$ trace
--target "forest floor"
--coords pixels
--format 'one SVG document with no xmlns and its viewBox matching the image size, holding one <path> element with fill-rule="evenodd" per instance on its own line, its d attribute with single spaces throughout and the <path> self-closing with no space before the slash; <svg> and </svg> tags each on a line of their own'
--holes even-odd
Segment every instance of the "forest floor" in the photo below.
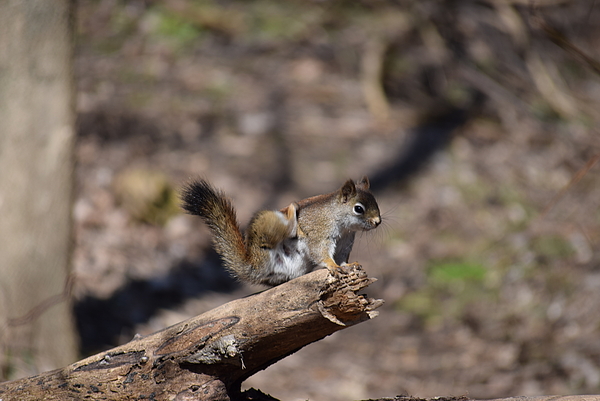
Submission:
<svg viewBox="0 0 600 401">
<path fill-rule="evenodd" d="M 358 260 L 377 282 L 367 289 L 368 296 L 386 299 L 378 318 L 335 334 L 300 351 L 247 380 L 245 384 L 286 400 L 353 400 L 408 394 L 420 397 L 448 395 L 490 398 L 523 395 L 600 393 L 600 149 L 600 79 L 592 58 L 600 59 L 600 4 L 586 1 L 547 1 L 532 9 L 516 2 L 357 1 L 141 1 L 98 0 L 78 2 L 76 65 L 78 127 L 74 258 L 76 314 L 84 355 L 131 340 L 135 333 L 147 334 L 263 288 L 238 284 L 226 274 L 211 246 L 209 232 L 198 219 L 178 211 L 177 190 L 189 179 L 201 175 L 232 197 L 242 227 L 256 210 L 281 208 L 292 201 L 335 190 L 347 179 L 369 175 L 383 215 L 383 227 L 358 237 L 350 261 Z"/>
</svg>

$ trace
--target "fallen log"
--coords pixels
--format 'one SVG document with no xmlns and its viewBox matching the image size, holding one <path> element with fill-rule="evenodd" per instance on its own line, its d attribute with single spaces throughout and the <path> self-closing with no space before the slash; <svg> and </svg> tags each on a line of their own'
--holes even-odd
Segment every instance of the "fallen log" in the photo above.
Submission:
<svg viewBox="0 0 600 401">
<path fill-rule="evenodd" d="M 305 346 L 337 331 L 376 316 L 375 309 L 384 301 L 364 297 L 356 293 L 373 282 L 359 266 L 353 266 L 347 273 L 333 278 L 324 268 L 263 292 L 234 301 L 145 337 L 138 336 L 128 343 L 87 358 L 66 367 L 31 377 L 0 384 L 0 401 L 55 400 L 220 400 L 257 399 L 265 396 L 256 391 L 241 393 L 240 386 L 246 378 Z"/>
</svg>

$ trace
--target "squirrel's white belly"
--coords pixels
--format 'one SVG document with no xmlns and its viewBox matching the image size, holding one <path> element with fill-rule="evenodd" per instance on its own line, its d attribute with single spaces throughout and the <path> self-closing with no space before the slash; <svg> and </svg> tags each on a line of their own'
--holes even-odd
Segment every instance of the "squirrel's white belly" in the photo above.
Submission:
<svg viewBox="0 0 600 401">
<path fill-rule="evenodd" d="M 279 281 L 284 282 L 301 276 L 313 270 L 315 265 L 311 260 L 309 256 L 308 247 L 305 241 L 299 240 L 296 238 L 291 238 L 286 240 L 270 251 L 270 256 L 267 268 L 273 281 Z"/>
</svg>

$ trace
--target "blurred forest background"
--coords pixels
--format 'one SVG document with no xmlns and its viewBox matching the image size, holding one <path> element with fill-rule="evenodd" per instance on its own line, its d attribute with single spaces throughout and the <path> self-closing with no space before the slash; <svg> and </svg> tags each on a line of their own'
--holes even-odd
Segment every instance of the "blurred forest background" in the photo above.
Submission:
<svg viewBox="0 0 600 401">
<path fill-rule="evenodd" d="M 371 276 L 379 279 L 367 292 L 386 301 L 377 319 L 335 334 L 296 353 L 245 382 L 283 400 L 346 400 L 410 394 L 415 396 L 458 395 L 486 398 L 520 395 L 600 393 L 600 139 L 600 3 L 593 0 L 373 0 L 367 1 L 77 0 L 75 61 L 77 128 L 74 213 L 73 296 L 82 357 L 130 340 L 135 333 L 147 334 L 262 288 L 238 284 L 221 269 L 206 227 L 178 209 L 177 189 L 191 177 L 204 176 L 232 198 L 243 226 L 258 209 L 279 208 L 294 200 L 337 189 L 346 179 L 368 175 L 383 213 L 384 226 L 360 237 L 350 260 L 359 260 Z M 24 374 L 16 368 L 3 368 L 8 378 Z"/>
</svg>

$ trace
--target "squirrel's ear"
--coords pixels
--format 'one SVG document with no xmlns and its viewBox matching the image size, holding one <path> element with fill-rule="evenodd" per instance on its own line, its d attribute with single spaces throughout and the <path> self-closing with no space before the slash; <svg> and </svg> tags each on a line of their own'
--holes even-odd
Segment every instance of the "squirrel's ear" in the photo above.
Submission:
<svg viewBox="0 0 600 401">
<path fill-rule="evenodd" d="M 293 238 L 297 236 L 297 231 L 298 227 L 297 220 L 297 211 L 298 205 L 294 202 L 285 208 L 280 211 L 285 215 L 288 222 L 289 236 Z"/>
<path fill-rule="evenodd" d="M 360 189 L 364 190 L 368 190 L 370 187 L 370 183 L 368 178 L 366 175 L 362 177 L 360 181 L 358 181 L 356 186 Z"/>
<path fill-rule="evenodd" d="M 298 205 L 294 202 L 289 205 L 285 208 L 280 210 L 285 215 L 288 220 L 297 219 L 297 211 Z"/>
<path fill-rule="evenodd" d="M 345 203 L 351 198 L 355 196 L 356 194 L 356 187 L 354 183 L 351 179 L 350 179 L 345 182 L 345 183 L 340 190 L 340 194 L 342 202 Z"/>
</svg>

